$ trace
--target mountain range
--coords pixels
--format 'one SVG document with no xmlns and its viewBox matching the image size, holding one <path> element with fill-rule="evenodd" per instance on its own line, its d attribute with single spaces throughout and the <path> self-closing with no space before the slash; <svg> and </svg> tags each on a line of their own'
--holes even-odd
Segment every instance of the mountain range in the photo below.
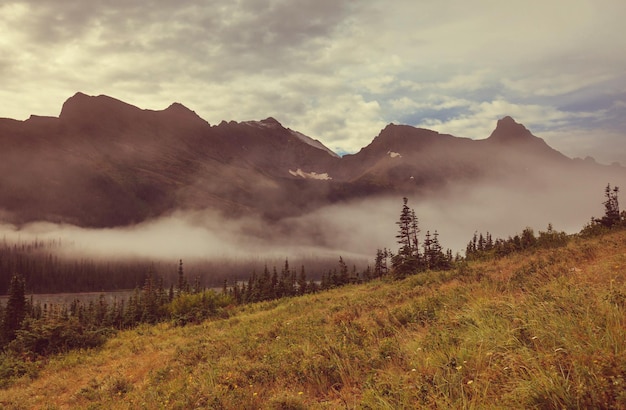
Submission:
<svg viewBox="0 0 626 410">
<path fill-rule="evenodd" d="M 32 116 L 24 121 L 0 118 L 0 220 L 16 224 L 38 221 L 47 221 L 89 227 L 106 227 L 131 225 L 178 210 L 214 209 L 228 216 L 254 214 L 272 220 L 303 214 L 332 203 L 382 195 L 439 195 L 451 187 L 490 183 L 517 189 L 533 186 L 549 187 L 583 179 L 596 181 L 599 193 L 607 182 L 626 179 L 626 167 L 601 165 L 590 159 L 569 159 L 510 117 L 500 119 L 491 135 L 484 140 L 473 140 L 404 125 L 389 124 L 365 147 L 358 152 L 340 157 L 317 140 L 285 127 L 272 117 L 259 121 L 208 123 L 182 104 L 176 103 L 161 111 L 144 110 L 107 96 L 90 96 L 78 93 L 65 102 L 58 117 Z"/>
</svg>

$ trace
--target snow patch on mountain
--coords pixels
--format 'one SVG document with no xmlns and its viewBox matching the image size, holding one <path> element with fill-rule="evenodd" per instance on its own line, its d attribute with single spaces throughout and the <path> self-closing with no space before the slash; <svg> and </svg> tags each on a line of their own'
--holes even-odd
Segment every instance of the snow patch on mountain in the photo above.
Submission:
<svg viewBox="0 0 626 410">
<path fill-rule="evenodd" d="M 297 176 L 301 177 L 305 179 L 328 180 L 332 180 L 332 177 L 331 177 L 326 173 L 319 174 L 315 172 L 304 172 L 299 167 L 296 171 L 290 170 L 289 169 L 289 173 L 293 176 Z"/>
<path fill-rule="evenodd" d="M 293 136 L 297 138 L 303 142 L 314 147 L 325 151 L 331 155 L 331 156 L 339 158 L 340 156 L 325 146 L 318 140 L 316 140 L 301 133 L 290 129 L 288 129 Z"/>
<path fill-rule="evenodd" d="M 392 158 L 401 158 L 402 156 L 401 154 L 396 152 L 388 151 L 387 154 Z"/>
</svg>

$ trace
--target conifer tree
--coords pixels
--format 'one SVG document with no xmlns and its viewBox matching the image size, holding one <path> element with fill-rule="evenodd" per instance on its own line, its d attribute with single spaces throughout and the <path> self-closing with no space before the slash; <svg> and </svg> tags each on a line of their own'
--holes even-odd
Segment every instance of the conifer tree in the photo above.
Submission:
<svg viewBox="0 0 626 410">
<path fill-rule="evenodd" d="M 288 296 L 293 296 L 297 294 L 296 283 L 297 285 L 296 270 L 297 269 L 292 269 L 289 276 L 289 280 L 287 288 L 287 292 Z"/>
<path fill-rule="evenodd" d="M 398 226 L 398 233 L 396 236 L 397 242 L 400 246 L 398 253 L 392 259 L 392 264 L 395 276 L 401 278 L 418 270 L 419 261 L 419 252 L 417 236 L 419 232 L 418 221 L 414 211 L 408 207 L 408 199 L 404 196 L 403 205 L 399 219 L 396 223 Z"/>
<path fill-rule="evenodd" d="M 404 197 L 403 200 L 403 205 L 399 219 L 396 223 L 398 226 L 397 243 L 400 244 L 400 249 L 398 253 L 401 255 L 409 256 L 412 254 L 413 246 L 413 228 L 414 222 L 412 210 L 408 206 L 408 198 Z"/>
<path fill-rule="evenodd" d="M 331 287 L 330 284 L 330 271 L 328 274 L 325 272 L 323 272 L 321 278 L 320 288 L 323 290 L 329 289 Z"/>
<path fill-rule="evenodd" d="M 183 263 L 182 258 L 179 262 L 178 273 L 177 294 L 179 295 L 188 291 L 188 284 L 184 274 Z"/>
<path fill-rule="evenodd" d="M 340 255 L 339 262 L 339 272 L 338 276 L 337 285 L 341 286 L 346 284 L 350 281 L 349 280 L 348 268 L 342 257 Z"/>
<path fill-rule="evenodd" d="M 275 299 L 277 295 L 276 291 L 278 287 L 278 274 L 277 269 L 274 265 L 271 277 L 269 282 L 266 281 L 265 284 L 263 296 L 263 300 L 270 300 Z"/>
<path fill-rule="evenodd" d="M 290 274 L 288 259 L 286 259 L 283 268 L 275 286 L 275 296 L 279 298 L 288 295 L 290 291 L 288 291 L 291 273 Z"/>
<path fill-rule="evenodd" d="M 430 232 L 428 230 L 425 236 L 423 247 L 424 247 L 424 264 L 426 269 L 431 269 L 432 255 L 431 249 L 432 243 Z"/>
<path fill-rule="evenodd" d="M 388 254 L 386 249 L 382 250 L 377 248 L 377 251 L 374 266 L 374 277 L 379 278 L 383 276 L 387 273 L 387 260 Z"/>
<path fill-rule="evenodd" d="M 2 324 L 2 338 L 6 343 L 15 337 L 15 332 L 20 329 L 22 323 L 26 316 L 27 310 L 27 303 L 25 295 L 25 280 L 21 275 L 17 274 L 12 276 L 9 288 L 9 298 L 5 309 L 4 310 L 4 316 Z"/>
<path fill-rule="evenodd" d="M 304 264 L 301 267 L 300 273 L 298 277 L 297 284 L 297 291 L 299 295 L 303 295 L 303 294 L 307 293 L 307 281 Z"/>
<path fill-rule="evenodd" d="M 603 203 L 605 207 L 605 215 L 598 221 L 603 225 L 607 227 L 612 227 L 618 225 L 620 222 L 621 217 L 619 207 L 618 197 L 619 189 L 616 185 L 612 190 L 610 184 L 606 184 L 605 193 L 606 201 Z"/>
</svg>

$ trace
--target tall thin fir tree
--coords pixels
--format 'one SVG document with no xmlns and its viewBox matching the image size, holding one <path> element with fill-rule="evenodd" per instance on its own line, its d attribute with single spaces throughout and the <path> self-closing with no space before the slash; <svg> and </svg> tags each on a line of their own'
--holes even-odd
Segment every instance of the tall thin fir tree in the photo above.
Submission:
<svg viewBox="0 0 626 410">
<path fill-rule="evenodd" d="M 349 278 L 348 267 L 341 256 L 339 258 L 339 274 L 338 285 L 344 285 L 348 283 L 349 282 Z"/>
<path fill-rule="evenodd" d="M 609 183 L 607 186 L 605 189 L 605 193 L 606 201 L 603 203 L 605 207 L 605 216 L 599 220 L 604 226 L 611 227 L 618 225 L 620 223 L 621 215 L 620 217 L 619 204 L 618 199 L 619 187 L 616 186 L 612 189 Z"/>
<path fill-rule="evenodd" d="M 413 241 L 412 234 L 412 227 L 413 223 L 412 212 L 408 205 L 408 198 L 404 197 L 403 200 L 403 205 L 399 219 L 396 223 L 398 226 L 397 242 L 400 246 L 399 254 L 406 255 L 410 255 L 412 252 Z"/>
<path fill-rule="evenodd" d="M 180 261 L 179 259 L 178 273 L 177 294 L 180 295 L 180 294 L 188 292 L 189 288 L 187 281 L 184 274 L 183 263 L 182 258 Z"/>
<path fill-rule="evenodd" d="M 424 252 L 424 261 L 425 267 L 426 269 L 430 269 L 432 264 L 432 248 L 431 250 L 432 243 L 430 231 L 427 231 L 425 237 L 424 244 L 423 242 Z"/>
<path fill-rule="evenodd" d="M 418 235 L 420 231 L 418 224 L 418 219 L 416 215 L 414 210 L 412 208 L 411 213 L 411 230 L 412 242 L 412 247 L 415 253 L 414 256 L 419 259 L 419 244 Z"/>
<path fill-rule="evenodd" d="M 419 231 L 418 221 L 414 211 L 408 207 L 408 200 L 405 196 L 403 199 L 403 205 L 399 219 L 396 223 L 398 226 L 398 233 L 396 236 L 397 242 L 400 246 L 397 255 L 391 257 L 394 275 L 400 278 L 415 272 L 418 268 L 419 262 L 419 249 L 416 247 L 418 243 L 417 235 Z"/>
<path fill-rule="evenodd" d="M 6 342 L 12 340 L 15 336 L 16 331 L 20 329 L 23 322 L 26 316 L 27 310 L 27 303 L 25 295 L 25 280 L 22 275 L 16 274 L 12 276 L 9 288 L 9 298 L 5 309 L 4 310 L 4 316 L 2 324 L 2 339 Z"/>
<path fill-rule="evenodd" d="M 301 268 L 300 273 L 298 277 L 297 284 L 297 291 L 299 295 L 304 295 L 307 291 L 307 281 L 305 269 L 304 265 L 302 265 Z"/>
</svg>

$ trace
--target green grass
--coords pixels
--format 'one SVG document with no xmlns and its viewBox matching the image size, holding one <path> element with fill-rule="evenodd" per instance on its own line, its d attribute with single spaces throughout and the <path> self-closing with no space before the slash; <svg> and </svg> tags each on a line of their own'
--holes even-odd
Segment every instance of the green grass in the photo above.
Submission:
<svg viewBox="0 0 626 410">
<path fill-rule="evenodd" d="M 8 409 L 53 408 L 104 409 L 186 409 L 191 408 L 258 409 L 352 408 L 361 409 L 445 408 L 533 408 L 544 409 L 579 408 L 626 408 L 626 232 L 618 232 L 599 237 L 573 240 L 566 247 L 513 255 L 500 260 L 465 264 L 454 271 L 422 273 L 402 281 L 377 281 L 362 285 L 354 285 L 312 295 L 230 308 L 230 317 L 184 327 L 161 324 L 118 333 L 101 348 L 57 355 L 0 392 L 0 407 Z"/>
</svg>

